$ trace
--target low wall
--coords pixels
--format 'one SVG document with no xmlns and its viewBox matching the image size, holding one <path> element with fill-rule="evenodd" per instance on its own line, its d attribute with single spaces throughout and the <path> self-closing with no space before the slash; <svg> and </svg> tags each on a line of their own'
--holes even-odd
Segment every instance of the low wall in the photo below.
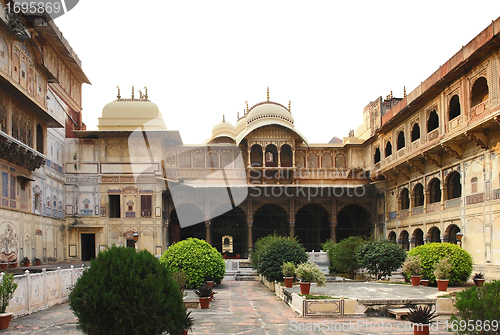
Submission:
<svg viewBox="0 0 500 335">
<path fill-rule="evenodd" d="M 72 288 L 83 272 L 83 268 L 75 268 L 72 264 L 69 269 L 60 269 L 59 267 L 54 271 L 47 271 L 44 268 L 41 273 L 30 273 L 27 269 L 23 275 L 17 275 L 13 277 L 18 286 L 11 300 L 6 312 L 12 312 L 15 318 L 33 313 L 67 301 Z"/>
</svg>

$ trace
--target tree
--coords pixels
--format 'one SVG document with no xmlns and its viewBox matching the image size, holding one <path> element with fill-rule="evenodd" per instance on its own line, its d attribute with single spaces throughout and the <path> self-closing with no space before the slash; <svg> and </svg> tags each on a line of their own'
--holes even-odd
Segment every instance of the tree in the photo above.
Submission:
<svg viewBox="0 0 500 335">
<path fill-rule="evenodd" d="M 379 241 L 374 241 L 368 242 L 359 246 L 356 253 L 360 266 L 366 268 L 370 274 L 374 275 L 378 279 L 385 278 L 383 277 L 391 276 L 392 272 L 400 268 L 406 257 L 406 252 L 398 245 L 388 240 L 381 240 Z"/>
</svg>

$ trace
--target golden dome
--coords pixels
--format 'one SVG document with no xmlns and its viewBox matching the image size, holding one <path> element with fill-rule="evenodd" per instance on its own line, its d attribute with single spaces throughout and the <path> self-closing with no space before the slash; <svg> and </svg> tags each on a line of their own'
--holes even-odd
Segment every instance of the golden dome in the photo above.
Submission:
<svg viewBox="0 0 500 335">
<path fill-rule="evenodd" d="M 98 126 L 99 130 L 114 130 L 133 131 L 140 127 L 144 127 L 147 130 L 167 130 L 165 123 L 157 105 L 154 103 L 146 99 L 118 99 L 104 106 Z"/>
<path fill-rule="evenodd" d="M 260 121 L 264 119 L 275 119 L 289 123 L 293 126 L 294 120 L 291 114 L 286 107 L 280 104 L 270 101 L 266 101 L 255 105 L 251 108 L 246 118 L 247 120 L 247 125 Z"/>
<path fill-rule="evenodd" d="M 220 122 L 213 127 L 212 132 L 212 139 L 214 139 L 220 137 L 228 137 L 234 140 L 236 135 L 236 130 L 234 126 L 228 122 L 224 121 Z"/>
</svg>

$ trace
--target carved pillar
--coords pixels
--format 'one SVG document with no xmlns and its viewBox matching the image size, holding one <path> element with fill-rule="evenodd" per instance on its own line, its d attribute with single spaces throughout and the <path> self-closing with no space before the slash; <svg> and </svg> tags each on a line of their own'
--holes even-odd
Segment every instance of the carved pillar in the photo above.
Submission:
<svg viewBox="0 0 500 335">
<path fill-rule="evenodd" d="M 206 241 L 207 243 L 211 244 L 211 222 L 210 220 L 206 220 L 205 223 Z"/>
<path fill-rule="evenodd" d="M 248 245 L 249 253 L 251 253 L 251 251 L 253 248 L 253 241 L 252 232 L 253 222 L 247 222 L 248 230 Z"/>
<path fill-rule="evenodd" d="M 441 210 L 444 210 L 445 205 L 444 205 L 446 200 L 448 200 L 447 193 L 447 186 L 443 185 L 445 183 L 441 183 Z"/>
<path fill-rule="evenodd" d="M 289 233 L 290 237 L 294 237 L 294 232 L 295 222 L 290 222 L 289 225 Z"/>
<path fill-rule="evenodd" d="M 170 246 L 170 242 L 169 225 L 169 219 L 165 220 L 164 228 L 165 230 L 165 249 L 166 249 Z"/>
<path fill-rule="evenodd" d="M 423 208 L 424 213 L 427 213 L 427 206 L 430 202 L 430 194 L 429 190 L 426 189 L 424 192 L 424 210 Z"/>
<path fill-rule="evenodd" d="M 277 150 L 278 156 L 278 167 L 281 167 L 281 150 L 279 149 Z"/>
<path fill-rule="evenodd" d="M 247 163 L 247 168 L 250 169 L 251 167 L 251 149 L 249 146 L 247 149 L 248 158 Z"/>
<path fill-rule="evenodd" d="M 335 198 L 331 203 L 331 224 L 330 222 L 331 230 L 330 238 L 335 244 L 336 242 L 336 237 L 337 217 L 337 206 Z"/>
<path fill-rule="evenodd" d="M 413 209 L 415 206 L 415 198 L 414 194 L 411 194 L 410 197 L 409 212 L 409 216 L 411 216 L 413 211 Z"/>
<path fill-rule="evenodd" d="M 331 234 L 330 238 L 335 244 L 336 242 L 336 229 L 337 225 L 336 221 L 334 224 L 332 221 L 331 226 Z"/>
</svg>

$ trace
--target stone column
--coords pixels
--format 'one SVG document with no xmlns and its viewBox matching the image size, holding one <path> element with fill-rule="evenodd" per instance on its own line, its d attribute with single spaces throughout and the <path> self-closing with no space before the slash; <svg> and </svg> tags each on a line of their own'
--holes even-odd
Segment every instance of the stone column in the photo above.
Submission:
<svg viewBox="0 0 500 335">
<path fill-rule="evenodd" d="M 278 167 L 281 167 L 281 150 L 279 149 L 277 150 L 278 156 Z"/>
<path fill-rule="evenodd" d="M 430 194 L 429 190 L 426 189 L 424 192 L 424 210 L 423 208 L 424 213 L 427 213 L 427 206 L 430 202 Z"/>
<path fill-rule="evenodd" d="M 413 211 L 413 209 L 415 206 L 415 197 L 413 193 L 412 195 L 410 195 L 409 213 L 409 216 L 411 216 Z"/>
<path fill-rule="evenodd" d="M 336 243 L 336 231 L 337 223 L 335 222 L 336 223 L 331 223 L 331 235 L 330 239 L 335 243 Z"/>
<path fill-rule="evenodd" d="M 165 249 L 167 249 L 170 245 L 169 225 L 169 221 L 167 220 L 164 221 L 165 237 Z"/>
<path fill-rule="evenodd" d="M 253 248 L 253 241 L 252 232 L 253 222 L 247 222 L 248 230 L 248 248 L 250 253 Z"/>
<path fill-rule="evenodd" d="M 289 233 L 290 237 L 292 237 L 293 239 L 294 235 L 294 232 L 295 222 L 290 222 L 289 225 Z"/>
<path fill-rule="evenodd" d="M 448 200 L 447 193 L 447 186 L 442 183 L 441 184 L 441 210 L 444 210 L 445 205 L 445 201 Z"/>
<path fill-rule="evenodd" d="M 206 241 L 207 243 L 211 244 L 211 222 L 210 220 L 206 220 L 205 223 Z"/>
</svg>

